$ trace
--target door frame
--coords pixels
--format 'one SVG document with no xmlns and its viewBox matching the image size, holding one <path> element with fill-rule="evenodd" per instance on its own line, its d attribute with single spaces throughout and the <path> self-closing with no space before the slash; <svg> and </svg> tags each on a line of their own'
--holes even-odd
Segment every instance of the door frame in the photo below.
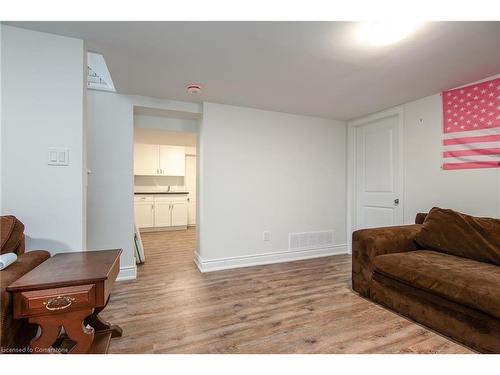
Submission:
<svg viewBox="0 0 500 375">
<path fill-rule="evenodd" d="M 195 197 L 195 224 L 193 225 L 189 223 L 189 208 L 190 200 L 188 203 L 188 227 L 194 227 L 198 226 L 198 180 L 199 170 L 198 166 L 199 162 L 198 149 L 198 143 L 195 147 L 196 152 L 194 153 L 186 153 L 185 157 L 186 163 L 186 171 L 187 169 L 187 157 L 191 157 L 195 158 L 196 167 L 195 174 L 195 185 L 196 193 L 194 199 Z M 199 133 L 197 133 L 197 138 L 199 138 Z"/>
<path fill-rule="evenodd" d="M 404 127 L 404 111 L 402 106 L 393 108 L 360 118 L 354 120 L 348 121 L 347 126 L 347 216 L 346 225 L 348 248 L 348 252 L 352 254 L 352 238 L 351 234 L 355 228 L 356 218 L 357 196 L 357 183 L 356 178 L 357 174 L 356 165 L 356 133 L 358 128 L 371 122 L 394 116 L 398 116 L 398 161 L 399 183 L 401 190 L 400 195 L 402 198 L 399 205 L 402 217 L 404 222 L 404 207 L 406 199 L 406 194 L 404 182 L 404 139 L 403 135 Z"/>
</svg>

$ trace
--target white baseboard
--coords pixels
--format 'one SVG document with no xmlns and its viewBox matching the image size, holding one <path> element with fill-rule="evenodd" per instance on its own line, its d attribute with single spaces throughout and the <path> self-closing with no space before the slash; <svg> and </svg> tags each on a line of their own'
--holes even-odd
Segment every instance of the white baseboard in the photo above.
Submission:
<svg viewBox="0 0 500 375">
<path fill-rule="evenodd" d="M 229 269 L 261 265 L 293 261 L 316 258 L 348 253 L 347 244 L 342 244 L 327 248 L 292 251 L 277 252 L 244 256 L 232 257 L 207 260 L 202 259 L 198 253 L 196 252 L 194 256 L 194 261 L 201 273 Z"/>
<path fill-rule="evenodd" d="M 140 232 L 148 233 L 153 232 L 164 232 L 168 231 L 185 230 L 188 228 L 188 225 L 183 225 L 179 226 L 159 227 L 143 228 L 139 228 Z"/>
<path fill-rule="evenodd" d="M 125 267 L 121 267 L 119 273 L 117 277 L 117 281 L 132 280 L 136 279 L 137 275 L 137 269 L 135 265 L 133 266 Z"/>
</svg>

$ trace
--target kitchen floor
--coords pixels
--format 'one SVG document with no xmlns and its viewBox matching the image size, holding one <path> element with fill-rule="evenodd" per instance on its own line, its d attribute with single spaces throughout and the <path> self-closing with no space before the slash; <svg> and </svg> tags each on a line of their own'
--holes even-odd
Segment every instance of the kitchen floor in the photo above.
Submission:
<svg viewBox="0 0 500 375">
<path fill-rule="evenodd" d="M 190 228 L 180 231 L 141 233 L 146 256 L 146 263 L 138 267 L 138 280 L 117 282 L 103 317 L 123 328 L 123 337 L 112 339 L 109 351 L 113 353 L 470 353 L 470 350 L 353 293 L 351 289 L 351 258 L 347 254 L 316 259 L 200 274 L 193 261 L 193 254 L 196 244 L 196 229 Z"/>
</svg>

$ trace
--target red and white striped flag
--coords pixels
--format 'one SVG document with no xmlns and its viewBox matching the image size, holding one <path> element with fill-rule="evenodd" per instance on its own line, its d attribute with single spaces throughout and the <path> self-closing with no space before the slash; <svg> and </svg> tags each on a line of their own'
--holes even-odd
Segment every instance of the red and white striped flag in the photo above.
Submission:
<svg viewBox="0 0 500 375">
<path fill-rule="evenodd" d="M 444 163 L 442 169 L 500 168 L 500 78 L 478 84 L 442 92 L 443 110 L 443 129 L 444 137 L 443 144 L 444 148 L 443 153 Z"/>
</svg>

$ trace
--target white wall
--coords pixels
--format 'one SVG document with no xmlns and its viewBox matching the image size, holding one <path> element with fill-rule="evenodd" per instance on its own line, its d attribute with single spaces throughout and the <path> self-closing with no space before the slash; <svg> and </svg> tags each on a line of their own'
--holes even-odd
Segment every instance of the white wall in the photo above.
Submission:
<svg viewBox="0 0 500 375">
<path fill-rule="evenodd" d="M 404 117 L 404 137 L 405 193 L 404 219 L 406 223 L 413 223 L 416 212 L 427 212 L 434 206 L 450 208 L 473 215 L 495 217 L 500 217 L 500 169 L 446 170 L 442 170 L 442 109 L 441 96 L 436 94 L 403 105 Z"/>
<path fill-rule="evenodd" d="M 133 191 L 134 187 L 133 172 L 133 106 L 128 97 L 108 92 L 89 90 L 87 95 L 89 124 L 88 131 L 88 167 L 90 171 L 88 189 L 88 246 L 93 249 L 122 248 L 120 279 L 135 278 L 136 270 L 134 255 Z"/>
<path fill-rule="evenodd" d="M 135 125 L 134 132 L 134 143 L 152 144 L 156 144 L 180 146 L 184 146 L 189 148 L 188 152 L 195 152 L 197 141 L 197 135 L 198 129 L 194 132 L 172 131 L 157 129 L 139 128 Z"/>
<path fill-rule="evenodd" d="M 198 119 L 171 118 L 162 116 L 140 115 L 135 114 L 134 117 L 134 123 L 136 128 L 154 129 L 172 131 L 179 132 L 198 133 Z"/>
<path fill-rule="evenodd" d="M 85 235 L 84 121 L 86 65 L 85 61 L 86 55 L 83 41 L 75 39 L 1 25 L 1 73 L 2 77 L 1 148 L 1 214 L 14 214 L 24 223 L 28 249 L 45 249 L 55 252 L 79 250 L 86 247 Z M 47 165 L 48 147 L 69 147 L 69 166 L 59 167 Z"/>
<path fill-rule="evenodd" d="M 198 265 L 205 270 L 285 260 L 308 255 L 288 253 L 288 233 L 328 230 L 334 230 L 335 244 L 341 245 L 329 251 L 346 251 L 346 127 L 345 122 L 210 103 L 204 103 L 199 140 L 199 232 Z M 270 241 L 263 242 L 263 231 L 270 231 Z"/>
</svg>

